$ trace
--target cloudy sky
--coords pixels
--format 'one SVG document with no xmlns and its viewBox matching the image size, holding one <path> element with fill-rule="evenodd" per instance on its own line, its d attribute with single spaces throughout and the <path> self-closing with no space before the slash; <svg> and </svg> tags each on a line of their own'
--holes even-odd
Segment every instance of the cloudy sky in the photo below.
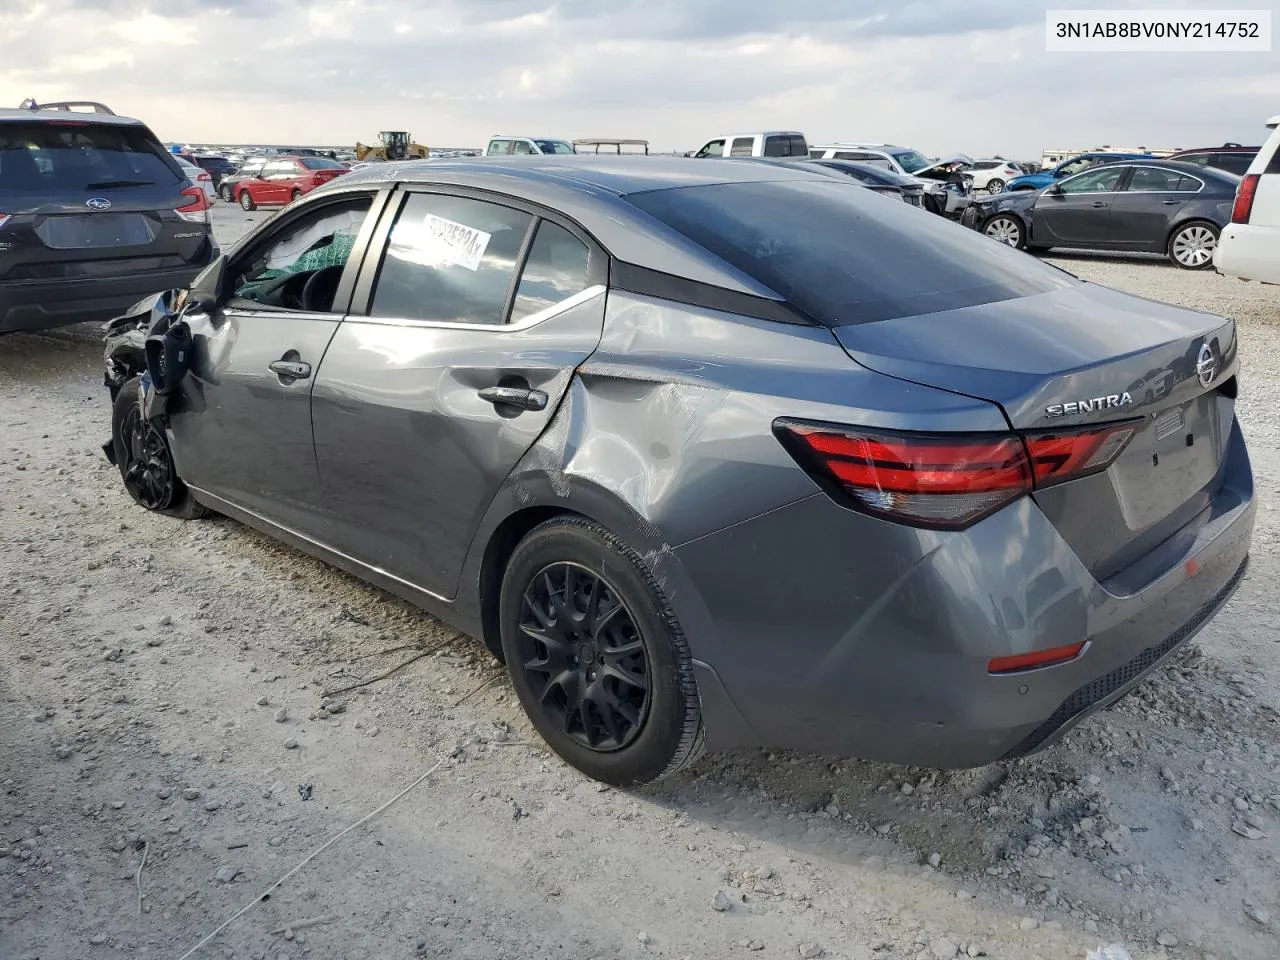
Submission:
<svg viewBox="0 0 1280 960">
<path fill-rule="evenodd" d="M 836 139 L 896 141 L 934 155 L 954 151 L 1036 158 L 1044 148 L 1109 144 L 1159 147 L 1261 141 L 1263 119 L 1280 111 L 1280 54 L 1050 54 L 1045 52 L 1045 8 L 1269 8 L 1275 0 L 1184 3 L 1075 0 L 1040 4 L 1022 0 L 242 0 L 0 0 L 0 105 L 24 99 L 92 98 L 146 121 L 165 140 L 296 144 L 368 142 L 382 128 L 410 129 L 418 141 L 438 146 L 481 145 L 493 133 L 647 138 L 657 150 L 695 148 L 715 134 L 769 128 L 800 129 L 814 143 Z"/>
</svg>

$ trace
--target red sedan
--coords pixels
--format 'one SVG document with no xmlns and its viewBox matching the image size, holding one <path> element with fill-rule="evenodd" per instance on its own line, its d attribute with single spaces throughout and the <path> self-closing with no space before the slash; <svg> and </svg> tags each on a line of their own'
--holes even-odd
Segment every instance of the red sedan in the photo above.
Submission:
<svg viewBox="0 0 1280 960">
<path fill-rule="evenodd" d="M 254 174 L 234 184 L 235 199 L 243 209 L 250 211 L 261 205 L 280 205 L 287 204 L 338 176 L 348 172 L 348 167 L 340 162 L 322 157 L 302 156 L 298 157 L 278 157 L 267 162 Z"/>
</svg>

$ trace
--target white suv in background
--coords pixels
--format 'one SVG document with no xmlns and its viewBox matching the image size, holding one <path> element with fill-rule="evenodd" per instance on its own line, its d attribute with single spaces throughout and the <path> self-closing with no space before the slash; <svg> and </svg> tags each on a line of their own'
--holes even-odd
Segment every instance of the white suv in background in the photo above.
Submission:
<svg viewBox="0 0 1280 960">
<path fill-rule="evenodd" d="M 1222 232 L 1213 256 L 1213 263 L 1218 272 L 1239 278 L 1280 285 L 1280 114 L 1265 122 L 1271 134 L 1254 159 L 1237 189 L 1231 220 Z"/>
<path fill-rule="evenodd" d="M 991 194 L 1001 193 L 1009 181 L 1025 174 L 1021 169 L 1002 159 L 980 159 L 974 161 L 973 165 L 967 173 L 971 180 L 973 189 L 986 191 Z"/>
</svg>

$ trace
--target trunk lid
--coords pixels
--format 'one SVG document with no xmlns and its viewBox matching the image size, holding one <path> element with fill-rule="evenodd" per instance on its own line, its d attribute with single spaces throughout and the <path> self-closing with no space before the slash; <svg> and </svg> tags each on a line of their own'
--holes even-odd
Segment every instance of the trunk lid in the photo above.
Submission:
<svg viewBox="0 0 1280 960">
<path fill-rule="evenodd" d="M 1235 327 L 1232 320 L 1150 301 L 1087 283 L 1056 292 L 927 315 L 834 328 L 838 340 L 855 361 L 878 372 L 999 404 L 1015 430 L 1058 432 L 1111 421 L 1133 420 L 1137 431 L 1119 457 L 1105 472 L 1036 491 L 1035 499 L 1089 568 L 1101 579 L 1114 575 L 1207 510 L 1216 489 L 1234 416 L 1235 377 L 1238 367 Z"/>
</svg>

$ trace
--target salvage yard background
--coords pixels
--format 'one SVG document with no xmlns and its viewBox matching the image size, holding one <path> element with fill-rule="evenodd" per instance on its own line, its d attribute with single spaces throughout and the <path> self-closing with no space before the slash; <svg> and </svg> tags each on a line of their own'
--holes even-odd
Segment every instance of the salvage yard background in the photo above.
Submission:
<svg viewBox="0 0 1280 960">
<path fill-rule="evenodd" d="M 182 525 L 135 508 L 99 449 L 110 428 L 96 327 L 0 337 L 0 958 L 179 957 L 328 839 L 393 797 L 442 759 L 438 770 L 370 823 L 341 838 L 194 956 L 232 958 L 659 957 L 1080 958 L 1101 943 L 1123 942 L 1133 956 L 1233 960 L 1280 956 L 1280 562 L 1274 506 L 1280 475 L 1280 292 L 1144 258 L 1054 257 L 1079 276 L 1151 298 L 1232 315 L 1239 321 L 1243 370 L 1239 411 L 1253 454 L 1260 504 L 1250 572 L 1238 595 L 1185 653 L 1110 711 L 1095 716 L 1046 755 L 976 771 L 942 773 L 827 758 L 754 754 L 704 759 L 687 778 L 633 794 L 591 783 L 542 750 L 497 666 L 476 645 L 402 603 L 223 518 Z M 219 203 L 213 219 L 223 249 L 262 216 Z M 433 652 L 383 680 L 334 698 L 324 693 L 381 674 L 426 649 Z"/>
</svg>

